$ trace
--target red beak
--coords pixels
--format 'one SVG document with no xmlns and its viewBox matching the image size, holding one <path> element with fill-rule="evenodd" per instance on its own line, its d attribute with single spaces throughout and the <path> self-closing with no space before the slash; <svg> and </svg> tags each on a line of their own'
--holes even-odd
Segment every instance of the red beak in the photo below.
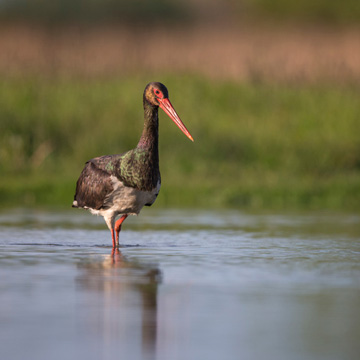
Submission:
<svg viewBox="0 0 360 360">
<path fill-rule="evenodd" d="M 165 98 L 161 99 L 158 99 L 160 108 L 164 110 L 166 114 L 170 117 L 181 130 L 191 141 L 194 141 L 191 135 L 183 123 L 173 107 L 169 99 Z"/>
</svg>

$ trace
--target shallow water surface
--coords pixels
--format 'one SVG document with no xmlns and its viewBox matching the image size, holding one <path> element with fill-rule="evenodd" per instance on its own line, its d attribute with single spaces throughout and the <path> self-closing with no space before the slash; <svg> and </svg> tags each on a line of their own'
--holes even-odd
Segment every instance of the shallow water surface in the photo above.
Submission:
<svg viewBox="0 0 360 360">
<path fill-rule="evenodd" d="M 101 219 L 82 211 L 46 212 L 18 210 L 0 214 L 0 359 L 122 359 L 186 360 L 191 359 L 360 359 L 360 216 L 344 214 L 247 214 L 234 211 L 213 212 L 207 211 L 160 211 L 145 209 L 139 217 L 126 220 L 121 235 L 121 249 L 112 251 L 110 233 Z"/>
</svg>

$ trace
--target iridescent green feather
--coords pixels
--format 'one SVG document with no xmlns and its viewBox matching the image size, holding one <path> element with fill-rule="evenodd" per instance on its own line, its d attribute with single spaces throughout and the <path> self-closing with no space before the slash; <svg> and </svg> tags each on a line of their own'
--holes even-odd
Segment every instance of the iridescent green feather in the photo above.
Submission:
<svg viewBox="0 0 360 360">
<path fill-rule="evenodd" d="M 158 164 L 153 164 L 150 154 L 146 149 L 135 148 L 134 149 L 122 154 L 99 157 L 91 160 L 99 169 L 103 170 L 109 174 L 115 176 L 127 186 L 131 186 L 140 190 L 150 190 L 154 188 L 160 178 L 160 172 L 159 174 Z"/>
</svg>

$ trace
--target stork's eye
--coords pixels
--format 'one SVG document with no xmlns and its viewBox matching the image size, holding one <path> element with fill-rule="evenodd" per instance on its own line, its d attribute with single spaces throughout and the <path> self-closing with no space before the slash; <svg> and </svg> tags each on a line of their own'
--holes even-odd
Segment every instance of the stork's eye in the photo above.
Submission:
<svg viewBox="0 0 360 360">
<path fill-rule="evenodd" d="M 158 89 L 154 89 L 154 92 L 157 97 L 162 98 L 163 98 L 163 93 Z"/>
</svg>

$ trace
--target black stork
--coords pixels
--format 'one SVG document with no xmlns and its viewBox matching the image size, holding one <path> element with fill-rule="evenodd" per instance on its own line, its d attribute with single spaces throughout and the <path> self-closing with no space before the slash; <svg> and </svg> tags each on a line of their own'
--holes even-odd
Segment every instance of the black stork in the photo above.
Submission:
<svg viewBox="0 0 360 360">
<path fill-rule="evenodd" d="M 76 184 L 76 191 L 72 207 L 88 209 L 93 214 L 102 215 L 111 233 L 113 248 L 119 247 L 119 235 L 123 221 L 130 215 L 137 215 L 144 205 L 151 206 L 157 198 L 160 189 L 161 181 L 159 166 L 158 135 L 158 108 L 163 109 L 189 139 L 193 141 L 192 137 L 176 112 L 168 97 L 168 90 L 164 85 L 158 82 L 151 82 L 145 88 L 143 96 L 144 118 L 144 128 L 138 144 L 136 148 L 121 154 L 97 157 L 87 161 Z"/>
</svg>

